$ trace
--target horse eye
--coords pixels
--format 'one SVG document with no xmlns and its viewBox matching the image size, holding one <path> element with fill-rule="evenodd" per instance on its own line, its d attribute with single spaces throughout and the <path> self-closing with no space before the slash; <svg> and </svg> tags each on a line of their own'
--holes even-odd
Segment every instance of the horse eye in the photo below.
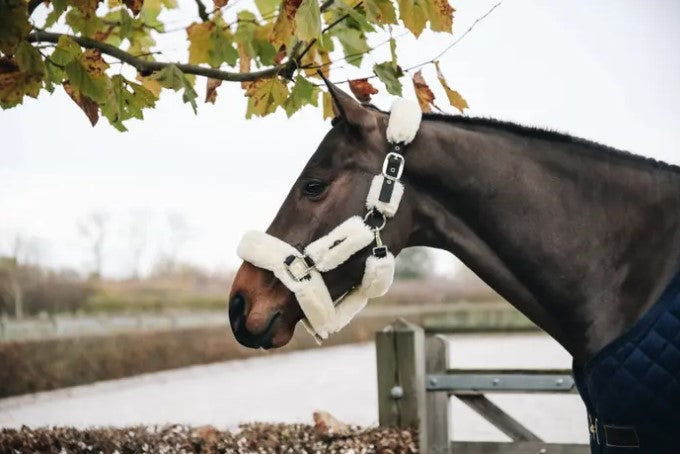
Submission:
<svg viewBox="0 0 680 454">
<path fill-rule="evenodd" d="M 303 194 L 308 197 L 316 197 L 322 194 L 327 187 L 327 183 L 317 180 L 310 180 L 304 184 L 303 189 Z"/>
</svg>

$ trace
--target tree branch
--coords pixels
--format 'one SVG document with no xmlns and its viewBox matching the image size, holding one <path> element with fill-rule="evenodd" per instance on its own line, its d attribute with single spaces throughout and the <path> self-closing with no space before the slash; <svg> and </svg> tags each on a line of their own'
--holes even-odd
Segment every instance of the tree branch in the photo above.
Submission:
<svg viewBox="0 0 680 454">
<path fill-rule="evenodd" d="M 274 76 L 283 73 L 296 63 L 292 60 L 264 70 L 244 73 L 222 71 L 217 69 L 179 63 L 148 61 L 132 55 L 112 45 L 87 38 L 64 34 L 41 31 L 36 31 L 29 34 L 26 40 L 30 42 L 45 42 L 58 43 L 60 36 L 67 36 L 81 46 L 100 50 L 102 53 L 118 59 L 136 68 L 140 73 L 145 74 L 160 70 L 174 63 L 183 73 L 207 77 L 224 81 L 239 82 L 247 82 Z"/>
</svg>

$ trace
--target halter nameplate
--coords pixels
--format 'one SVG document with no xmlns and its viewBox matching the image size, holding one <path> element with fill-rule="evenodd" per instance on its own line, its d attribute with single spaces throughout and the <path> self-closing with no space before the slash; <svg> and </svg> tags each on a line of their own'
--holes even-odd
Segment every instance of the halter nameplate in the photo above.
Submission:
<svg viewBox="0 0 680 454">
<path fill-rule="evenodd" d="M 238 248 L 239 257 L 256 266 L 271 271 L 296 297 L 305 316 L 304 325 L 317 339 L 325 339 L 328 335 L 341 329 L 366 305 L 368 298 L 380 297 L 387 292 L 393 280 L 395 265 L 395 259 L 381 239 L 380 234 L 388 219 L 396 214 L 405 188 L 400 180 L 404 170 L 405 162 L 402 149 L 414 139 L 419 127 L 422 114 L 418 103 L 397 98 L 393 104 L 386 134 L 392 148 L 383 161 L 381 173 L 373 177 L 366 199 L 367 219 L 356 216 L 347 219 L 324 236 L 307 245 L 302 253 L 291 245 L 269 234 L 260 232 L 248 232 L 242 239 Z M 321 274 L 336 268 L 374 242 L 375 246 L 366 260 L 361 283 L 334 302 Z M 382 216 L 382 222 L 373 226 L 369 225 L 368 220 L 372 213 Z"/>
</svg>

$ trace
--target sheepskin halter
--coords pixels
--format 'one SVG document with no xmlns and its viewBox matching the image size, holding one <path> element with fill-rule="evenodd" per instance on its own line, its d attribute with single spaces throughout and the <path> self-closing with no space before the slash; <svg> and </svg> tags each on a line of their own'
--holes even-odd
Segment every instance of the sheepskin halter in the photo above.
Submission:
<svg viewBox="0 0 680 454">
<path fill-rule="evenodd" d="M 368 299 L 384 295 L 392 284 L 395 268 L 395 258 L 381 240 L 380 232 L 397 211 L 405 188 L 400 181 L 405 166 L 404 149 L 414 138 L 419 128 L 422 114 L 418 103 L 397 98 L 392 105 L 386 135 L 391 148 L 384 160 L 381 173 L 373 177 L 366 199 L 366 217 L 353 216 L 341 223 L 326 235 L 307 245 L 302 253 L 293 246 L 267 233 L 252 231 L 245 234 L 238 247 L 238 256 L 257 267 L 269 270 L 294 294 L 305 315 L 304 326 L 319 341 L 340 330 L 366 305 Z M 367 259 L 361 283 L 335 301 L 331 297 L 323 278 L 323 273 L 335 269 L 355 254 L 373 244 L 371 252 Z"/>
</svg>

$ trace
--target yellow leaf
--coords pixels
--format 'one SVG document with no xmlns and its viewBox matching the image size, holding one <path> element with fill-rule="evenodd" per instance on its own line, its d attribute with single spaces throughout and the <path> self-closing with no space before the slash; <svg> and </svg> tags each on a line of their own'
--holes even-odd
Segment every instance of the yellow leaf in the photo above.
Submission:
<svg viewBox="0 0 680 454">
<path fill-rule="evenodd" d="M 102 57 L 100 50 L 96 49 L 88 49 L 83 52 L 81 59 L 81 62 L 84 68 L 91 76 L 95 77 L 102 76 L 109 67 Z"/>
<path fill-rule="evenodd" d="M 276 49 L 278 49 L 282 46 L 288 47 L 289 42 L 295 34 L 296 29 L 295 16 L 298 8 L 302 2 L 302 0 L 284 0 L 281 4 L 277 18 L 275 22 L 269 39 Z"/>
<path fill-rule="evenodd" d="M 278 106 L 282 105 L 288 96 L 288 86 L 278 77 L 267 78 L 259 79 L 249 84 L 246 90 L 246 96 L 249 97 L 246 118 L 251 118 L 253 115 L 258 116 L 265 116 L 275 111 Z"/>
<path fill-rule="evenodd" d="M 447 0 L 426 0 L 429 11 L 430 27 L 433 31 L 446 32 L 451 33 L 452 31 L 453 14 L 455 10 L 451 6 Z"/>
<path fill-rule="evenodd" d="M 333 102 L 331 94 L 327 91 L 322 92 L 323 115 L 323 119 L 331 118 L 331 119 L 335 117 L 333 106 Z"/>
<path fill-rule="evenodd" d="M 138 73 L 136 79 L 148 90 L 157 98 L 159 98 L 161 90 L 162 90 L 162 86 L 158 80 L 150 77 L 145 77 Z"/>
<path fill-rule="evenodd" d="M 426 6 L 422 4 L 423 0 L 398 0 L 400 15 L 405 27 L 413 33 L 417 37 L 420 35 L 425 27 L 428 18 Z"/>
<path fill-rule="evenodd" d="M 469 108 L 467 101 L 464 99 L 460 93 L 450 88 L 447 83 L 440 69 L 438 60 L 434 62 L 436 69 L 438 78 L 441 84 L 445 91 L 451 105 L 456 108 L 462 113 L 464 113 L 464 109 Z"/>
<path fill-rule="evenodd" d="M 412 79 L 418 102 L 423 112 L 430 112 L 432 109 L 433 102 L 435 98 L 433 93 L 425 81 L 422 75 L 422 71 L 417 71 L 414 75 Z"/>
<path fill-rule="evenodd" d="M 204 63 L 208 63 L 210 58 L 209 53 L 212 45 L 211 38 L 212 31 L 215 26 L 214 22 L 205 22 L 199 23 L 193 22 L 187 29 L 187 38 L 190 42 L 189 49 L 189 63 L 194 65 Z"/>
</svg>

